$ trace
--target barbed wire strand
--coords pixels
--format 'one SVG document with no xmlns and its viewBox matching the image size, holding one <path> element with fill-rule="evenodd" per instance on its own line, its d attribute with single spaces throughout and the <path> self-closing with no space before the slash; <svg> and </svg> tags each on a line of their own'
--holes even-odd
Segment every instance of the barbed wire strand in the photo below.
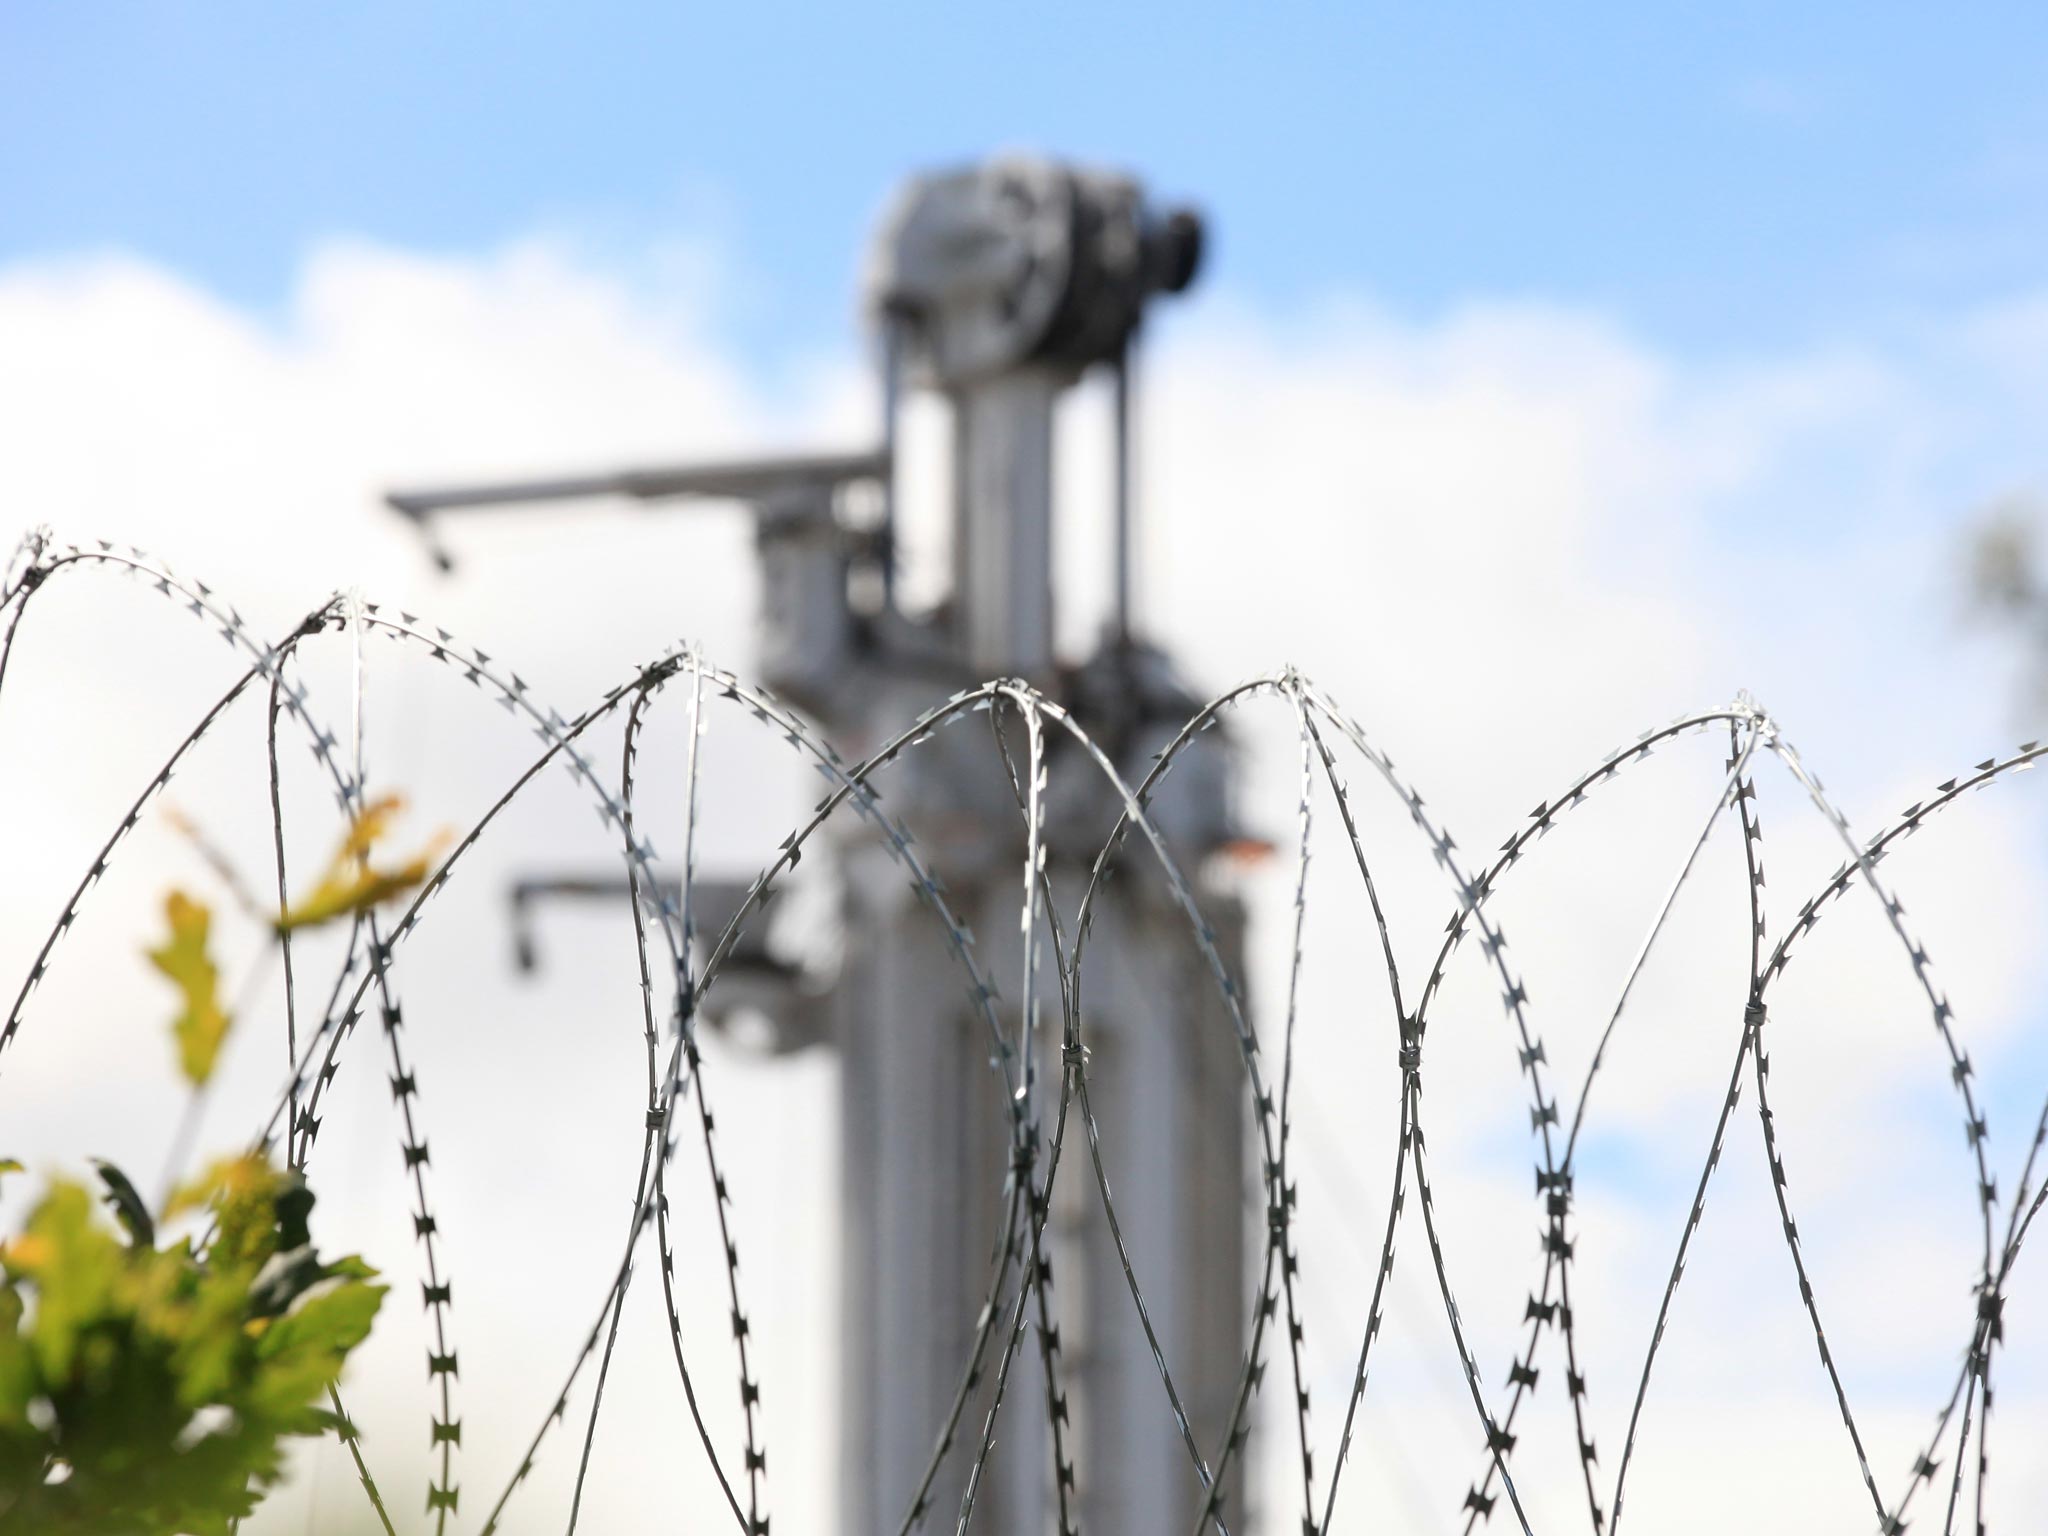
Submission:
<svg viewBox="0 0 2048 1536">
<path fill-rule="evenodd" d="M 543 710 L 478 651 L 350 597 L 324 603 L 282 642 L 265 647 L 203 583 L 187 583 L 138 551 L 56 545 L 39 529 L 18 544 L 0 583 L 0 684 L 30 600 L 58 570 L 99 563 L 141 579 L 219 630 L 251 662 L 142 790 L 60 912 L 0 1029 L 3 1054 L 59 944 L 144 811 L 257 676 L 268 680 L 267 747 L 279 907 L 287 894 L 277 717 L 292 715 L 352 816 L 365 805 L 363 636 L 373 630 L 426 652 L 533 726 L 542 751 L 435 868 L 388 931 L 374 915 L 353 926 L 330 1003 L 302 1041 L 290 934 L 281 931 L 289 1073 L 258 1143 L 283 1126 L 296 1165 L 309 1158 L 325 1093 L 372 988 L 383 1017 L 435 1338 L 428 1373 L 440 1396 L 433 1437 L 439 1468 L 426 1506 L 442 1532 L 457 1508 L 448 1295 L 426 1191 L 427 1141 L 416 1120 L 416 1073 L 404 1056 L 392 972 L 397 953 L 457 863 L 546 765 L 561 760 L 623 837 L 640 962 L 649 1087 L 634 1214 L 621 1260 L 560 1393 L 482 1529 L 493 1531 L 584 1367 L 604 1340 L 568 1519 L 575 1526 L 636 1249 L 649 1225 L 657 1226 L 670 1338 L 702 1447 L 744 1532 L 764 1532 L 765 1455 L 728 1204 L 695 1034 L 696 1010 L 744 928 L 835 810 L 851 802 L 939 921 L 992 1041 L 991 1061 L 1009 1103 L 1011 1148 L 988 1291 L 958 1385 L 902 1529 L 918 1524 L 973 1392 L 992 1387 L 957 1524 L 965 1532 L 996 1436 L 1009 1368 L 1035 1306 L 1062 1533 L 1070 1532 L 1075 1469 L 1067 1457 L 1046 1228 L 1070 1109 L 1080 1114 L 1096 1188 L 1134 1309 L 1205 1500 L 1196 1524 L 1224 1535 L 1224 1475 L 1244 1445 L 1262 1373 L 1265 1328 L 1285 1315 L 1305 1536 L 1328 1536 L 1392 1266 L 1410 1171 L 1454 1348 L 1487 1443 L 1487 1469 L 1466 1498 L 1467 1528 L 1490 1513 L 1496 1476 L 1525 1532 L 1531 1530 L 1508 1469 L 1515 1413 L 1535 1384 L 1536 1344 L 1549 1323 L 1562 1335 L 1592 1527 L 1602 1530 L 1570 1299 L 1572 1243 L 1567 1226 L 1574 1158 L 1593 1086 L 1629 997 L 1722 808 L 1734 803 L 1742 823 L 1751 929 L 1749 996 L 1733 1069 L 1642 1364 L 1610 1507 L 1615 1532 L 1651 1376 L 1747 1064 L 1757 1083 L 1760 1122 L 1782 1228 L 1820 1355 L 1882 1528 L 1899 1531 L 1914 1492 L 1936 1474 L 1934 1451 L 1956 1427 L 1947 1521 L 1952 1527 L 1975 1434 L 1974 1513 L 1984 1528 L 1992 1358 L 2002 1337 L 2004 1290 L 2048 1188 L 2030 1185 L 2048 1127 L 2045 1105 L 2000 1235 L 1986 1127 L 1951 1009 L 1876 862 L 1962 793 L 2033 766 L 2038 743 L 1954 779 L 1863 844 L 1768 717 L 1745 702 L 1646 733 L 1538 811 L 1475 882 L 1394 765 L 1320 689 L 1292 669 L 1233 689 L 1196 713 L 1133 789 L 1100 743 L 1056 701 L 1013 679 L 955 693 L 859 764 L 847 764 L 788 709 L 685 648 L 656 658 L 574 720 Z M 1859 880 L 1871 888 L 1925 995 L 1964 1111 L 1980 1206 L 1981 1270 L 1965 1365 L 1899 1500 L 1887 1509 L 1868 1461 L 1805 1269 L 1768 1091 L 1767 995 L 1826 904 Z M 1230 1018 L 1250 1098 L 1269 1228 L 1237 1391 L 1213 1463 L 1197 1444 L 1117 1217 L 1089 1086 L 1081 968 L 1099 890 L 1134 827 L 1148 843 Z M 1295 1292 L 1289 1128 L 1313 817 L 1310 772 L 1319 756 L 1376 918 L 1400 1027 L 1398 1143 L 1387 1224 L 1353 1385 L 1317 1524 L 1304 1323 Z M 1505 871 L 1590 792 L 1673 736 L 1719 723 L 1728 729 L 1730 779 L 1636 951 L 1588 1067 L 1560 1150 L 1550 1139 L 1559 1109 L 1542 1084 L 1543 1049 L 1526 1020 L 1527 992 L 1506 964 L 1504 935 L 1483 909 Z M 1543 1272 L 1499 1416 L 1489 1408 L 1455 1297 L 1428 1173 L 1420 1050 L 1449 959 L 1470 931 L 1500 974 L 1532 1105 L 1546 1223 Z M 1193 889 L 1148 810 L 1148 796 L 1185 747 L 1240 702 L 1264 694 L 1292 703 L 1301 740 L 1294 925 L 1277 1096 L 1267 1085 L 1256 1032 Z M 973 957 L 973 938 L 869 781 L 878 772 L 972 713 L 990 713 L 1023 823 L 1020 1002 L 1011 1036 Z M 810 819 L 785 839 L 698 970 L 691 949 L 699 742 L 706 682 L 811 761 L 829 788 Z M 748 1491 L 744 1512 L 697 1405 L 674 1290 L 666 1181 L 679 1093 L 696 1094 L 738 1360 Z M 1411 1015 L 1362 840 L 1319 720 L 1363 755 L 1399 797 L 1458 892 L 1458 906 Z M 1843 840 L 1851 855 L 1764 959 L 1765 914 L 1751 753 L 1766 743 Z M 648 699 L 686 671 L 692 680 L 684 878 L 678 907 L 654 880 L 652 846 L 636 836 L 631 815 L 633 743 Z M 1121 803 L 1117 823 L 1092 862 L 1069 942 L 1049 881 L 1045 813 L 1048 730 L 1071 742 Z M 286 681 L 286 664 L 300 641 L 335 627 L 350 633 L 350 771 L 308 709 L 305 685 Z M 1038 1118 L 1039 967 L 1051 964 L 1062 1018 L 1060 1092 L 1049 1142 Z M 676 1038 L 658 1069 L 646 916 L 656 917 L 676 976 Z M 607 790 L 575 743 L 630 697 L 619 792 Z M 336 1424 L 381 1523 L 391 1525 L 338 1394 Z M 1028 737 L 1023 772 L 1001 739 L 1001 711 L 1022 719 Z M 988 1382 L 981 1366 L 1006 1320 L 999 1367 Z"/>
</svg>

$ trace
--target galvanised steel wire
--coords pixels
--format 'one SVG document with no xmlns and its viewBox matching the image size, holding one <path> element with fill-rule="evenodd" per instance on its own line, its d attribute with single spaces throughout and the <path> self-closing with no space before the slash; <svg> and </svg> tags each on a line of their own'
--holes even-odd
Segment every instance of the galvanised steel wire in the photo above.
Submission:
<svg viewBox="0 0 2048 1536">
<path fill-rule="evenodd" d="M 530 727 L 541 745 L 481 818 L 453 844 L 393 921 L 359 918 L 318 1016 L 302 1009 L 290 933 L 280 932 L 287 1074 L 256 1140 L 309 1163 L 328 1090 L 367 1006 L 380 1014 L 433 1341 L 428 1362 L 434 1466 L 424 1498 L 438 1533 L 460 1520 L 450 1283 L 426 1180 L 430 1157 L 394 976 L 405 945 L 460 862 L 550 763 L 566 769 L 618 837 L 631 891 L 648 1085 L 635 1110 L 642 1148 L 622 1254 L 551 1406 L 479 1529 L 496 1530 L 592 1358 L 598 1359 L 567 1522 L 573 1531 L 601 1421 L 602 1393 L 640 1247 L 654 1231 L 668 1334 L 698 1443 L 743 1536 L 769 1531 L 760 1383 L 731 1219 L 734 1189 L 721 1161 L 696 1032 L 700 1003 L 776 888 L 831 819 L 846 808 L 869 826 L 939 930 L 989 1040 L 1012 1152 L 995 1200 L 1000 1233 L 978 1322 L 900 1529 L 921 1527 L 971 1402 L 986 1403 L 964 1473 L 956 1530 L 970 1529 L 984 1470 L 1001 1437 L 1007 1379 L 1030 1321 L 1038 1325 L 1053 1490 L 1061 1533 L 1078 1531 L 1080 1471 L 1068 1433 L 1048 1219 L 1070 1123 L 1080 1120 L 1096 1197 L 1202 1503 L 1197 1525 L 1229 1536 L 1223 1493 L 1247 1442 L 1273 1329 L 1284 1328 L 1291 1390 L 1277 1412 L 1292 1421 L 1305 1536 L 1331 1531 L 1411 1188 L 1485 1460 L 1462 1502 L 1468 1531 L 1505 1501 L 1522 1531 L 1533 1529 L 1509 1468 L 1547 1329 L 1561 1348 L 1590 1530 L 1617 1530 L 1653 1370 L 1748 1068 L 1780 1223 L 1805 1312 L 1878 1530 L 1902 1531 L 1914 1496 L 1952 1456 L 1945 1529 L 1966 1505 L 1983 1528 L 1992 1372 L 2012 1270 L 2048 1190 L 2035 1176 L 2048 1125 L 2044 1103 L 2001 1231 L 1986 1122 L 1954 1014 L 1878 863 L 1962 794 L 2029 769 L 2045 750 L 2036 742 L 1949 780 L 1863 843 L 1765 711 L 1746 699 L 1648 731 L 1541 804 L 1477 876 L 1394 762 L 1315 683 L 1292 669 L 1249 681 L 1196 712 L 1135 785 L 1060 702 L 1017 679 L 998 680 L 948 697 L 860 762 L 847 762 L 790 708 L 685 646 L 658 655 L 573 718 L 541 705 L 520 677 L 442 629 L 349 596 L 327 600 L 278 642 L 265 645 L 218 595 L 133 549 L 63 545 L 39 528 L 0 566 L 0 686 L 31 600 L 59 572 L 108 568 L 133 577 L 218 631 L 246 666 L 144 785 L 61 907 L 0 1026 L 0 1067 L 83 904 L 155 801 L 258 678 L 267 685 L 266 758 L 278 903 L 288 888 L 278 722 L 301 730 L 345 817 L 368 805 L 361 730 L 365 637 L 379 635 L 439 665 Z M 1804 1259 L 1769 1092 L 1768 997 L 1828 905 L 1858 883 L 1873 893 L 1927 1003 L 1964 1115 L 1981 1228 L 1980 1271 L 1962 1367 L 1897 1498 L 1888 1501 L 1869 1458 Z M 1090 1089 L 1082 960 L 1103 886 L 1134 832 L 1190 933 L 1237 1040 L 1265 1200 L 1265 1238 L 1231 1413 L 1212 1452 L 1204 1450 L 1178 1390 L 1117 1211 Z M 1623 1451 L 1603 1507 L 1571 1300 L 1573 1164 L 1595 1085 L 1632 993 L 1722 813 L 1732 807 L 1742 834 L 1750 957 L 1735 1059 L 1638 1373 Z M 1336 1451 L 1319 1501 L 1310 1424 L 1310 1342 L 1299 1305 L 1291 1114 L 1315 801 L 1328 793 L 1374 919 L 1395 1018 L 1396 1145 L 1384 1231 Z M 1566 1122 L 1491 900 L 1525 857 L 1595 790 L 1681 736 L 1726 730 L 1726 777 L 1627 967 Z M 1427 1161 L 1423 1049 L 1452 957 L 1471 934 L 1498 978 L 1518 1069 L 1527 1078 L 1544 1254 L 1501 1399 L 1485 1390 L 1457 1302 Z M 1277 1076 L 1195 888 L 1148 809 L 1159 784 L 1200 736 L 1255 699 L 1277 701 L 1293 715 L 1298 755 L 1292 930 Z M 1018 1004 L 1010 1010 L 904 821 L 883 808 L 875 776 L 978 713 L 989 717 L 1021 823 Z M 693 912 L 702 738 L 710 703 L 734 703 L 752 726 L 778 737 L 826 781 L 824 797 L 777 848 L 716 940 L 698 945 Z M 700 1408 L 682 1317 L 714 1304 L 681 1294 L 674 1272 L 668 1187 L 684 1095 L 696 1098 L 740 1407 L 741 1444 L 725 1452 Z M 1395 798 L 1453 888 L 1453 910 L 1421 987 L 1406 986 L 1364 832 L 1332 743 L 1356 752 Z M 1754 758 L 1764 748 L 1842 840 L 1849 855 L 1768 953 Z M 636 747 L 648 713 L 671 681 L 687 683 L 683 879 L 671 896 L 634 816 Z M 1049 874 L 1045 791 L 1052 740 L 1063 740 L 1120 808 L 1069 921 L 1059 909 Z M 309 689 L 290 675 L 298 651 L 338 633 L 351 643 L 348 748 L 314 716 Z M 1058 1097 L 1046 1103 L 1039 977 L 1048 964 L 1060 1020 Z M 582 738 L 623 708 L 624 742 L 616 785 L 583 754 Z M 340 1430 L 376 1520 L 393 1529 L 355 1428 L 335 1397 Z M 661 937 L 672 1039 L 662 1063 L 649 927 Z"/>
</svg>

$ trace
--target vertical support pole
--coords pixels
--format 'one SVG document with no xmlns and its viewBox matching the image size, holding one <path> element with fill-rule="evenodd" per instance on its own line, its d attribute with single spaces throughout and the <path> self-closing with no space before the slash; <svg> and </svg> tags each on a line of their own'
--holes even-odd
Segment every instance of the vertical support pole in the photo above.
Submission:
<svg viewBox="0 0 2048 1536">
<path fill-rule="evenodd" d="M 881 329 L 881 432 L 883 467 L 881 482 L 882 508 L 879 528 L 881 593 L 884 612 L 894 609 L 898 496 L 898 426 L 905 341 L 903 317 L 891 311 L 883 317 Z"/>
<path fill-rule="evenodd" d="M 842 1277 L 840 1419 L 842 1465 L 847 1471 L 838 1530 L 846 1536 L 892 1536 L 900 1529 L 970 1357 L 1001 1231 L 1003 1178 L 1010 1156 L 1005 1100 L 990 1065 L 986 1024 L 974 1007 L 962 1005 L 961 973 L 931 914 L 906 894 L 896 866 L 874 849 L 855 846 L 846 866 L 851 945 L 832 1003 L 843 1075 L 841 1125 Z M 1029 1341 L 1013 1365 L 997 1446 L 978 1491 L 972 1527 L 975 1536 L 1045 1536 L 1050 1524 L 1049 1437 L 1042 1408 L 1045 1378 Z M 992 1399 L 995 1370 L 1027 1259 L 1015 1254 L 983 1369 L 962 1410 L 947 1457 L 929 1492 L 921 1536 L 952 1532 Z M 961 918 L 986 937 L 976 949 L 992 976 L 1014 975 L 1023 955 L 1011 880 L 974 885 L 948 879 Z M 904 798 L 946 795 L 941 775 L 922 779 L 913 768 Z"/>
<path fill-rule="evenodd" d="M 1053 668 L 1053 626 L 1051 492 L 1053 415 L 1058 396 L 1071 380 L 1063 371 L 1029 368 L 977 381 L 954 394 L 956 446 L 955 595 L 957 632 L 968 663 L 979 678 L 1013 674 L 1043 679 Z"/>
<path fill-rule="evenodd" d="M 1117 1192 L 1123 1239 L 1145 1294 L 1151 1319 L 1204 1456 L 1214 1457 L 1233 1405 L 1249 1307 L 1244 1234 L 1245 1155 L 1242 1073 L 1230 1018 L 1178 909 L 1139 855 L 1095 908 L 1095 937 L 1084 966 L 1091 1102 L 1106 1131 L 1101 1151 L 1109 1184 Z M 1073 1400 L 1080 1530 L 1132 1536 L 1190 1536 L 1203 1497 L 1177 1429 L 1165 1410 L 1157 1368 L 1131 1307 L 1125 1274 L 1086 1164 L 1060 1176 L 1061 1255 L 1068 1325 L 1067 1388 Z M 1225 965 L 1242 975 L 1242 916 L 1234 901 L 1205 903 Z M 1229 1473 L 1224 1511 L 1231 1530 L 1242 1529 L 1248 1480 L 1242 1460 Z"/>
<path fill-rule="evenodd" d="M 1113 643 L 1122 650 L 1129 647 L 1134 632 L 1133 595 L 1133 452 L 1131 422 L 1135 331 L 1127 335 L 1113 364 L 1114 393 L 1113 453 L 1114 457 L 1114 574 Z"/>
</svg>

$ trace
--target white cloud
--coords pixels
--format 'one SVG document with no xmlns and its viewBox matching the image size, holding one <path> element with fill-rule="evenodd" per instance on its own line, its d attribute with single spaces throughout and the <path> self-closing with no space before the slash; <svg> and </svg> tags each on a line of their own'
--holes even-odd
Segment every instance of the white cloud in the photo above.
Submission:
<svg viewBox="0 0 2048 1536">
<path fill-rule="evenodd" d="M 1161 324 L 1144 417 L 1145 612 L 1205 685 L 1296 661 L 1361 716 L 1478 858 L 1608 746 L 1745 684 L 1774 709 L 1865 830 L 2004 737 L 2004 679 L 1951 633 L 1943 584 L 1958 518 L 1987 493 L 2044 479 L 2038 299 L 1866 347 L 1708 368 L 1668 357 L 1594 316 L 1519 304 L 1400 322 L 1352 300 L 1279 321 L 1225 301 Z M 375 498 L 393 480 L 549 470 L 861 435 L 869 396 L 844 348 L 823 351 L 794 396 L 773 397 L 710 342 L 702 283 L 629 284 L 542 243 L 465 261 L 346 245 L 316 251 L 284 316 L 254 319 L 133 258 L 49 262 L 0 271 L 0 506 L 13 521 L 142 542 L 216 585 L 274 631 L 343 582 L 435 616 L 504 657 L 566 711 L 680 633 L 745 666 L 752 587 L 745 522 L 734 512 L 542 511 L 454 529 L 462 575 L 442 584 Z M 624 942 L 611 925 L 565 916 L 543 936 L 559 966 L 530 988 L 504 975 L 499 878 L 514 866 L 601 858 L 587 812 L 548 787 L 451 894 L 407 981 L 459 1274 L 470 1506 L 484 1504 L 568 1362 L 620 1233 L 633 1158 L 637 1023 Z M 1969 1260 L 1960 1120 L 1923 1014 L 1873 912 L 1832 915 L 1787 983 L 1772 1081 L 1819 1281 L 1894 1487 L 1960 1338 L 1969 1298 L 1900 1335 L 1884 1313 L 1900 1296 L 1935 1301 Z M 1652 1402 L 1630 1506 L 1658 1530 L 1855 1522 L 1859 1495 L 1777 1240 L 1748 1089 Z M 0 708 L 0 800 L 10 818 L 0 974 L 20 975 L 60 896 L 140 781 L 231 673 L 219 646 L 130 591 L 79 575 L 40 597 Z M 1612 1475 L 1638 1355 L 1721 1088 L 1744 980 L 1739 845 L 1724 824 L 1623 1022 L 1593 1121 L 1619 1139 L 1589 1173 L 1583 1274 L 1602 1466 Z M 1569 1093 L 1645 922 L 1721 779 L 1722 742 L 1691 739 L 1604 791 L 1518 869 L 1499 906 Z M 792 1120 L 830 1121 L 826 1071 L 729 1061 L 720 1088 L 774 1430 L 777 1525 L 822 1526 L 830 1412 L 814 1361 L 829 1346 L 827 1138 L 787 1138 Z M 165 880 L 192 877 L 190 857 L 152 823 L 123 879 L 98 894 L 0 1078 L 12 1152 L 155 1161 L 168 1130 L 149 979 L 81 959 L 131 949 Z M 1985 1078 L 2015 1107 L 2044 1086 L 2030 935 L 2043 915 L 2036 815 L 2026 785 L 1960 807 L 1892 864 Z M 1490 1387 L 1501 1378 L 1535 1254 L 1522 1095 L 1489 976 L 1469 951 L 1458 960 L 1430 1043 L 1432 1146 L 1451 1259 Z M 1358 908 L 1335 843 L 1321 846 L 1303 1044 L 1318 1110 L 1381 1199 L 1386 1051 L 1356 1026 Z M 519 734 L 470 697 L 374 653 L 370 761 L 435 818 L 458 822 L 510 776 Z M 651 1315 L 617 1376 L 592 1529 L 637 1530 L 678 1476 L 676 1394 Z M 364 1063 L 338 1104 L 327 1199 L 344 1231 L 401 1271 L 406 1234 L 375 1069 Z M 1340 1392 L 1357 1329 L 1370 1262 L 1336 1231 L 1345 1185 L 1307 1151 L 1311 1336 Z M 712 764 L 712 858 L 759 857 L 803 804 L 797 775 L 738 749 Z M 1396 808 L 1374 791 L 1360 798 L 1405 965 L 1426 967 L 1448 895 Z M 1077 637 L 1100 596 L 1102 419 L 1087 397 L 1069 415 L 1064 593 Z M 1761 766 L 1774 933 L 1841 855 L 1780 771 Z M 401 1307 L 361 1413 L 387 1466 L 416 1471 L 415 1326 Z M 1435 1395 L 1443 1328 L 1409 1230 L 1401 1286 L 1391 1344 L 1376 1387 Z M 2009 1515 L 2048 1495 L 2020 1453 L 2048 1387 L 2017 1323 L 1993 1495 Z M 263 827 L 236 828 L 261 725 L 253 714 L 180 788 L 261 869 Z M 1475 1462 L 1456 1407 L 1402 1415 L 1401 1440 L 1446 1518 Z M 1257 718 L 1251 818 L 1278 838 L 1291 826 L 1293 729 L 1278 712 Z M 1288 871 L 1254 881 L 1259 995 L 1275 1017 Z M 246 1041 L 213 1128 L 226 1138 L 278 1074 Z M 554 1519 L 573 1455 L 557 1444 L 525 1498 L 535 1530 Z M 1573 1477 L 1530 1473 L 1553 1528 L 1571 1522 Z M 1382 1463 L 1355 1491 L 1409 1517 L 1411 1490 Z M 1752 1511 L 1749 1490 L 1800 1485 L 1808 1502 Z M 2022 1127 L 1993 1123 L 2009 1186 Z M 931 571 L 929 480 L 911 527 Z M 1290 1506 L 1275 1434 L 1273 1513 Z M 1317 1433 L 1334 1433 L 1329 1390 L 1318 1385 Z"/>
</svg>

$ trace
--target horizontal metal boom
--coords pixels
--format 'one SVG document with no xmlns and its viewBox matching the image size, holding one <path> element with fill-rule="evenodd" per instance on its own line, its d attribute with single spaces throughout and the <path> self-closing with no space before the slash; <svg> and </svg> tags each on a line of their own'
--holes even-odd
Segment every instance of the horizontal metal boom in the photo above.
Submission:
<svg viewBox="0 0 2048 1536">
<path fill-rule="evenodd" d="M 753 500 L 785 489 L 829 486 L 886 478 L 890 461 L 884 450 L 851 453 L 785 456 L 630 470 L 550 479 L 390 492 L 384 499 L 393 510 L 419 521 L 442 512 L 612 496 L 643 500 L 686 498 Z"/>
</svg>

